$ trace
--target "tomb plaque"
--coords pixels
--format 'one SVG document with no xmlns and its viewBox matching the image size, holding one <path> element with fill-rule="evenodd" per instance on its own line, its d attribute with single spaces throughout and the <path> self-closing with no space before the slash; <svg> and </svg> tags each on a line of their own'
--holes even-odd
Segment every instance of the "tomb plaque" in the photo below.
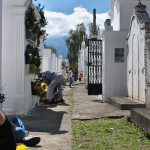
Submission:
<svg viewBox="0 0 150 150">
<path fill-rule="evenodd" d="M 124 48 L 115 48 L 115 53 L 114 51 L 115 55 L 114 53 L 115 57 L 114 55 L 115 58 L 115 62 L 124 62 Z"/>
</svg>

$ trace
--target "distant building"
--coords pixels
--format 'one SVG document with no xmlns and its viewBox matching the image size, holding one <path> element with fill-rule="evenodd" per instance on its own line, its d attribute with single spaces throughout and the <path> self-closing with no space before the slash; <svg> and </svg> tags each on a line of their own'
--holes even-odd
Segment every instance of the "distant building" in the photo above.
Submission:
<svg viewBox="0 0 150 150">
<path fill-rule="evenodd" d="M 85 81 L 85 79 L 88 75 L 88 47 L 85 46 L 85 41 L 83 41 L 81 45 L 81 50 L 79 50 L 78 57 L 78 70 L 81 74 L 82 72 L 82 81 Z"/>
</svg>

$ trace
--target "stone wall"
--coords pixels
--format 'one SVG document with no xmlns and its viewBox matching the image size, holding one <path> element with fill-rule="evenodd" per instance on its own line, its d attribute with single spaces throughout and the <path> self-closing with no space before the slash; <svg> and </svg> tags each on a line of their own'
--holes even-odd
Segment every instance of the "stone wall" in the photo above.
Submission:
<svg viewBox="0 0 150 150">
<path fill-rule="evenodd" d="M 145 69 L 144 67 L 145 73 L 145 92 L 146 102 L 145 100 L 147 107 L 150 107 L 150 24 L 148 25 L 149 27 L 149 31 L 148 29 L 145 33 L 145 48 L 144 46 L 145 50 L 144 56 L 145 58 Z"/>
</svg>

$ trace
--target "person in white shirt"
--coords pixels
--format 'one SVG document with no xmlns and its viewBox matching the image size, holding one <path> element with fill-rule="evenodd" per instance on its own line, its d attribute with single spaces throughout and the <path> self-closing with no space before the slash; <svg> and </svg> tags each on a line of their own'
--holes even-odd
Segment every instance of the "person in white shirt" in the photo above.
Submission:
<svg viewBox="0 0 150 150">
<path fill-rule="evenodd" d="M 72 88 L 73 78 L 72 68 L 70 68 L 69 71 L 69 87 Z"/>
</svg>

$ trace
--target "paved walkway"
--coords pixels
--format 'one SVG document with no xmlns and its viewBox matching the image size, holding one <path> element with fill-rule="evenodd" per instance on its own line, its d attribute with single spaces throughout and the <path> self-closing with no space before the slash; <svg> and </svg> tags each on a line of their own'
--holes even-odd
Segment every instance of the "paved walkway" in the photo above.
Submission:
<svg viewBox="0 0 150 150">
<path fill-rule="evenodd" d="M 102 117 L 108 117 L 106 116 L 112 117 L 125 116 L 129 117 L 130 115 L 130 111 L 123 111 L 109 104 L 102 101 L 100 97 L 96 96 L 91 96 L 87 95 L 87 92 L 83 85 L 78 87 L 74 87 L 73 90 L 74 104 L 73 108 L 72 119 L 94 119 Z"/>
<path fill-rule="evenodd" d="M 22 117 L 22 119 L 24 123 L 27 130 L 34 136 L 40 136 L 41 138 L 41 142 L 35 147 L 30 147 L 29 150 L 72 150 L 72 137 L 71 133 L 72 131 L 71 127 L 72 125 L 71 120 L 74 119 L 93 119 L 108 116 L 114 117 L 119 116 L 128 116 L 130 115 L 130 111 L 126 111 L 120 110 L 107 103 L 103 103 L 101 99 L 96 96 L 89 96 L 87 95 L 87 91 L 85 90 L 84 85 L 76 85 L 71 89 L 67 87 L 65 89 L 63 92 L 65 101 L 65 103 L 59 104 L 53 104 L 49 105 L 39 104 L 40 105 L 35 108 L 35 110 L 26 116 Z M 74 99 L 74 103 L 72 103 L 72 95 Z"/>
</svg>

